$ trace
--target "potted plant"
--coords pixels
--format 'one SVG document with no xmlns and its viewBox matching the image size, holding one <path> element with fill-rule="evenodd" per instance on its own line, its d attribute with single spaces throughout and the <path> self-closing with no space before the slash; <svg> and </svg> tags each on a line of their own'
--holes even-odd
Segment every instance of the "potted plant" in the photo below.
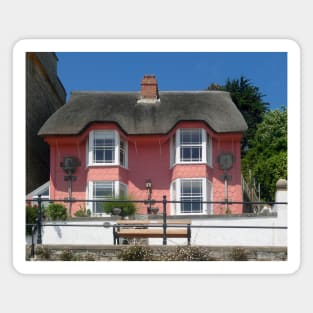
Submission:
<svg viewBox="0 0 313 313">
<path fill-rule="evenodd" d="M 112 199 L 112 201 L 104 202 L 103 205 L 103 209 L 105 213 L 113 215 L 120 215 L 122 219 L 133 215 L 136 213 L 137 209 L 136 205 L 131 200 L 129 197 L 128 197 L 123 196 Z"/>
<path fill-rule="evenodd" d="M 63 204 L 59 203 L 50 203 L 44 211 L 44 214 L 47 219 L 51 221 L 66 220 L 67 218 L 67 212 L 66 208 Z"/>
</svg>

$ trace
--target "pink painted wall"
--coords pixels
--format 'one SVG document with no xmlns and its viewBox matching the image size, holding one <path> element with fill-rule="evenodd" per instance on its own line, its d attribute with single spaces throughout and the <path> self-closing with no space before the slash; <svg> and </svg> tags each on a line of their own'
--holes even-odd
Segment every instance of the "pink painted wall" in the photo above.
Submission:
<svg viewBox="0 0 313 313">
<path fill-rule="evenodd" d="M 128 190 L 130 195 L 135 199 L 147 199 L 147 193 L 145 183 L 146 179 L 151 179 L 152 183 L 152 199 L 158 200 L 162 200 L 164 195 L 170 200 L 170 169 L 169 171 L 170 161 L 169 142 L 167 138 L 155 136 L 136 136 L 131 139 L 128 150 L 129 154 L 129 177 Z M 147 212 L 146 205 L 140 205 L 142 214 Z M 155 206 L 159 207 L 159 212 L 162 212 L 162 205 L 161 203 Z M 168 209 L 168 214 L 169 212 L 169 206 Z"/>
<path fill-rule="evenodd" d="M 61 200 L 68 196 L 68 182 L 64 181 L 64 176 L 67 175 L 60 166 L 60 164 L 65 156 L 75 156 L 79 158 L 81 162 L 81 166 L 77 168 L 77 169 L 74 175 L 78 178 L 73 182 L 72 189 L 72 196 L 76 199 L 86 199 L 86 184 L 87 172 L 85 164 L 86 164 L 86 155 L 84 143 L 77 139 L 81 138 L 73 138 L 54 138 L 53 141 L 49 140 L 50 146 L 50 199 L 56 199 Z M 82 203 L 74 203 L 72 206 L 72 214 L 81 207 L 80 206 L 84 207 L 86 203 L 80 202 Z M 65 206 L 69 206 L 66 203 Z"/>
<path fill-rule="evenodd" d="M 213 176 L 212 184 L 213 182 L 214 201 L 223 201 L 225 198 L 225 191 L 224 182 L 221 178 L 224 172 L 221 170 L 219 168 L 217 159 L 219 154 L 225 152 L 231 152 L 234 156 L 234 166 L 226 173 L 231 176 L 231 180 L 228 183 L 228 197 L 230 201 L 236 201 L 240 202 L 243 201 L 242 195 L 241 176 L 241 167 L 240 142 L 241 136 L 235 135 L 221 135 L 213 141 Z M 242 204 L 234 204 L 229 206 L 232 214 L 242 214 Z M 220 204 L 214 204 L 214 214 L 221 214 L 225 213 L 225 206 Z"/>
<path fill-rule="evenodd" d="M 216 134 L 202 122 L 180 122 L 168 135 L 138 136 L 127 136 L 114 124 L 91 124 L 84 132 L 78 136 L 50 137 L 45 138 L 50 145 L 51 156 L 50 185 L 50 198 L 55 199 L 64 199 L 68 194 L 68 183 L 64 181 L 64 172 L 60 165 L 64 157 L 69 155 L 78 157 L 81 161 L 81 165 L 76 172 L 77 179 L 73 184 L 73 197 L 77 199 L 86 199 L 86 190 L 87 182 L 91 180 L 118 180 L 128 185 L 128 193 L 133 199 L 142 200 L 148 199 L 145 184 L 145 179 L 151 179 L 153 185 L 152 199 L 161 200 L 164 194 L 170 200 L 170 183 L 177 178 L 207 178 L 213 185 L 213 201 L 224 201 L 224 183 L 220 177 L 223 173 L 218 167 L 217 156 L 222 152 L 232 152 L 235 156 L 235 164 L 228 174 L 233 177 L 229 184 L 229 198 L 233 201 L 242 201 L 241 180 L 240 149 L 241 134 Z M 213 168 L 204 164 L 198 164 L 176 165 L 170 169 L 170 138 L 178 128 L 204 128 L 213 139 Z M 86 145 L 89 132 L 96 129 L 114 129 L 118 131 L 121 137 L 128 141 L 128 170 L 118 166 L 86 166 Z M 242 214 L 242 205 L 230 205 L 232 214 Z M 222 205 L 214 204 L 214 214 L 225 214 L 224 210 L 221 209 Z M 85 203 L 75 203 L 72 208 L 73 213 Z M 146 213 L 146 204 L 139 205 L 141 213 Z M 162 211 L 162 204 L 158 204 L 160 211 Z M 170 215 L 170 205 L 167 212 Z"/>
</svg>

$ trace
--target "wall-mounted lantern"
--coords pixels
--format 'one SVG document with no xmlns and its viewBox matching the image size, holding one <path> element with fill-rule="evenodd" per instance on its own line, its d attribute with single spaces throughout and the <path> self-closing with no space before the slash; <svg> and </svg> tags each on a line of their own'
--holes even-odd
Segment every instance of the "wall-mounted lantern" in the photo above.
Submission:
<svg viewBox="0 0 313 313">
<path fill-rule="evenodd" d="M 153 200 L 152 199 L 152 183 L 151 179 L 146 179 L 145 184 L 146 189 L 148 194 L 148 201 L 145 201 L 145 204 L 148 204 L 147 211 L 148 214 L 152 214 L 151 213 L 155 214 L 157 213 L 159 209 L 156 207 L 154 207 L 150 206 L 156 202 Z"/>
<path fill-rule="evenodd" d="M 65 171 L 67 175 L 63 177 L 65 181 L 68 181 L 68 198 L 65 200 L 69 200 L 68 215 L 71 216 L 71 210 L 72 204 L 71 200 L 73 200 L 72 195 L 72 182 L 76 180 L 76 176 L 73 176 L 76 170 L 81 164 L 80 160 L 76 157 L 72 156 L 66 156 L 60 164 L 60 167 Z"/>
<path fill-rule="evenodd" d="M 151 197 L 152 189 L 152 184 L 151 179 L 147 179 L 145 182 L 145 186 L 147 190 L 149 196 L 150 195 Z"/>
</svg>

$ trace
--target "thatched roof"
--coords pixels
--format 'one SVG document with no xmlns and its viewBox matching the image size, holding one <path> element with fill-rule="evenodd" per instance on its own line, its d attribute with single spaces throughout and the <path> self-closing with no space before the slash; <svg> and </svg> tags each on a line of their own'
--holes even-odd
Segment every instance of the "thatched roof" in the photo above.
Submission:
<svg viewBox="0 0 313 313">
<path fill-rule="evenodd" d="M 56 135 L 76 135 L 82 132 L 90 123 L 97 122 L 113 122 L 119 125 L 124 132 L 130 135 L 141 134 L 167 134 L 179 121 L 203 121 L 214 131 L 218 133 L 237 132 L 242 132 L 247 129 L 247 125 L 243 117 L 232 100 L 228 92 L 216 91 L 201 91 L 159 92 L 159 99 L 156 101 L 146 101 L 140 100 L 140 92 L 91 92 L 73 92 L 68 102 L 51 116 L 45 123 L 39 131 L 39 135 L 43 136 Z"/>
</svg>

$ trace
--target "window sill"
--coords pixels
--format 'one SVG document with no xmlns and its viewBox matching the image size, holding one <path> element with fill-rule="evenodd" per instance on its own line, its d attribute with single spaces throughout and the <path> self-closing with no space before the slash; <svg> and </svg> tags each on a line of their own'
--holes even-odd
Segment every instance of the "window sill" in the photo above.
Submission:
<svg viewBox="0 0 313 313">
<path fill-rule="evenodd" d="M 86 168 L 89 169 L 87 168 L 98 167 L 120 167 L 127 170 L 128 168 L 124 166 L 117 163 L 95 163 L 93 164 L 88 164 Z"/>
<path fill-rule="evenodd" d="M 202 216 L 211 215 L 211 213 L 204 212 L 202 213 L 195 213 L 193 212 L 187 213 L 178 212 L 172 215 L 173 216 Z"/>
<path fill-rule="evenodd" d="M 91 218 L 106 218 L 111 217 L 111 215 L 103 213 L 92 213 L 90 217 Z"/>
<path fill-rule="evenodd" d="M 170 166 L 170 169 L 174 168 L 177 165 L 206 165 L 211 168 L 213 168 L 213 166 L 212 165 L 205 162 L 177 162 L 179 163 L 175 163 Z"/>
<path fill-rule="evenodd" d="M 87 167 L 93 166 L 97 167 L 98 166 L 119 166 L 119 164 L 117 163 L 91 163 L 87 165 L 89 166 Z"/>
</svg>

